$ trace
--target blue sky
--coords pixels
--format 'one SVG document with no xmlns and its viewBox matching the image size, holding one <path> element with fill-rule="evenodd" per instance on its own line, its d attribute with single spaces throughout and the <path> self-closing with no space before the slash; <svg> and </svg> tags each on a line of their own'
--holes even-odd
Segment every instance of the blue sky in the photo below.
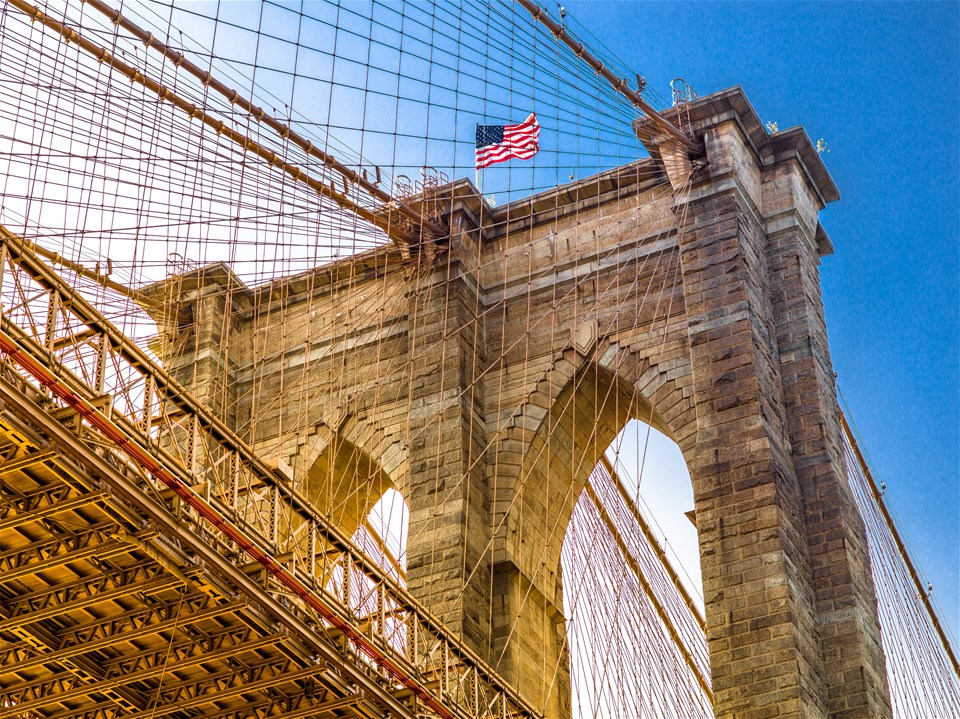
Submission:
<svg viewBox="0 0 960 719">
<path fill-rule="evenodd" d="M 878 478 L 887 484 L 886 499 L 913 554 L 930 581 L 954 636 L 960 623 L 958 604 L 958 445 L 960 402 L 958 391 L 958 196 L 958 76 L 960 37 L 957 3 L 580 2 L 564 2 L 568 12 L 665 96 L 672 77 L 684 77 L 702 96 L 739 83 L 764 121 L 776 121 L 782 129 L 801 123 L 814 140 L 823 136 L 831 152 L 823 157 L 843 197 L 820 215 L 837 251 L 822 262 L 822 279 L 833 361 L 844 394 Z"/>
</svg>

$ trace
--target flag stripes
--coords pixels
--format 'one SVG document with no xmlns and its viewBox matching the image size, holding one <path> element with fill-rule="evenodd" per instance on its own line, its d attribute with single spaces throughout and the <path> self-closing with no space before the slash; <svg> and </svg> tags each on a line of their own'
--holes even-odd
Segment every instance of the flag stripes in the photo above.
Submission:
<svg viewBox="0 0 960 719">
<path fill-rule="evenodd" d="M 539 151 L 539 136 L 540 128 L 535 113 L 531 113 L 523 123 L 509 125 L 476 125 L 476 170 L 513 158 L 529 159 Z"/>
</svg>

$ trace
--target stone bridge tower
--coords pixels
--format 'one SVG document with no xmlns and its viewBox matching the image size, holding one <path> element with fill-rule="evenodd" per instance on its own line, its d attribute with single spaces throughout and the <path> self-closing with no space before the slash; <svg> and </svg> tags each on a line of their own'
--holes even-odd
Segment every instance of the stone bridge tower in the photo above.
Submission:
<svg viewBox="0 0 960 719">
<path fill-rule="evenodd" d="M 392 248 L 366 253 L 261 287 L 247 288 L 223 265 L 209 266 L 148 289 L 166 298 L 166 312 L 156 312 L 165 364 L 260 452 L 289 464 L 293 482 L 350 532 L 388 487 L 396 487 L 411 510 L 406 578 L 411 591 L 552 718 L 570 714 L 559 551 L 573 506 L 601 454 L 630 418 L 645 420 L 677 441 L 693 481 L 716 715 L 724 719 L 889 717 L 890 707 L 864 529 L 847 487 L 818 272 L 820 257 L 832 249 L 816 215 L 838 192 L 805 133 L 798 128 L 768 136 L 740 88 L 733 88 L 691 105 L 689 122 L 706 146 L 706 166 L 696 167 L 641 123 L 636 129 L 653 157 L 494 210 L 463 180 L 445 188 L 444 208 L 452 232 L 445 251 L 408 259 Z"/>
</svg>

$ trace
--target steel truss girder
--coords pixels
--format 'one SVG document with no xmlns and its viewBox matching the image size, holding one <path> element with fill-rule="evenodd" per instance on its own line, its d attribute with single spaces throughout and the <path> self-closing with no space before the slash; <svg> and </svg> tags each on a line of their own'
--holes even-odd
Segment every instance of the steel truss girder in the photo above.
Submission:
<svg viewBox="0 0 960 719">
<path fill-rule="evenodd" d="M 36 656 L 36 649 L 32 647 L 30 643 L 26 642 L 9 643 L 0 650 L 0 673 L 6 673 L 6 671 L 20 666 L 20 664 Z"/>
<path fill-rule="evenodd" d="M 273 701 L 252 705 L 248 705 L 241 710 L 228 713 L 214 714 L 203 714 L 197 719 L 301 719 L 319 717 L 339 709 L 345 709 L 355 706 L 362 701 L 362 696 L 350 696 L 328 700 L 315 705 L 308 697 L 302 696 L 288 697 L 278 701 Z"/>
<path fill-rule="evenodd" d="M 42 719 L 78 719 L 82 717 L 84 719 L 120 719 L 129 715 L 129 713 L 118 707 L 113 702 L 107 701 L 102 701 L 84 707 L 73 709 L 69 709 L 53 714 L 45 715 Z"/>
<path fill-rule="evenodd" d="M 21 628 L 14 630 L 14 634 L 40 650 L 53 650 L 57 645 L 57 636 L 41 626 L 28 628 Z M 122 708 L 127 711 L 137 711 L 143 708 L 142 697 L 123 688 L 106 688 L 102 693 L 108 698 L 108 702 Z M 78 656 L 62 664 L 68 671 L 87 681 L 95 681 L 101 677 L 100 670 L 96 663 L 82 656 Z M 14 708 L 2 713 L 7 714 L 12 711 L 10 715 L 20 719 L 20 712 Z M 23 669 L 23 663 L 15 667 L 18 672 Z M 6 616 L 0 607 L 0 618 Z"/>
<path fill-rule="evenodd" d="M 31 687 L 16 688 L 10 691 L 0 693 L 0 719 L 18 719 L 25 716 L 30 718 L 34 710 L 57 705 L 62 701 L 69 701 L 86 696 L 88 692 L 78 692 L 75 685 L 88 683 L 89 677 L 85 672 L 80 674 L 70 671 Z M 112 686 L 102 686 L 100 692 L 114 691 L 118 687 Z M 89 683 L 91 687 L 104 684 L 101 679 Z"/>
<path fill-rule="evenodd" d="M 0 584 L 7 583 L 27 575 L 50 570 L 70 563 L 93 558 L 106 558 L 131 551 L 132 547 L 124 541 L 108 538 L 120 529 L 113 523 L 100 526 L 92 530 L 72 533 L 50 539 L 38 541 L 26 546 L 0 555 Z"/>
<path fill-rule="evenodd" d="M 0 719 L 5 719 L 48 706 L 98 694 L 161 676 L 168 672 L 183 670 L 202 664 L 226 660 L 244 653 L 275 645 L 279 635 L 271 635 L 248 641 L 244 641 L 209 652 L 201 651 L 179 661 L 166 661 L 175 657 L 175 651 L 168 652 L 166 648 L 153 653 L 155 661 L 153 666 L 135 673 L 107 672 L 97 681 L 91 682 L 68 672 L 43 680 L 30 682 L 9 688 L 0 694 L 0 706 L 11 708 L 7 710 L 0 709 Z M 197 683 L 202 686 L 209 680 L 205 677 Z M 156 689 L 151 689 L 150 693 L 155 696 Z M 180 707 L 174 706 L 170 711 L 175 711 Z"/>
<path fill-rule="evenodd" d="M 36 465 L 41 462 L 51 459 L 57 455 L 56 450 L 44 450 L 16 459 L 11 459 L 0 465 L 0 477 L 7 475 L 16 471 L 22 471 Z"/>
<path fill-rule="evenodd" d="M 152 594 L 182 585 L 180 579 L 165 574 L 163 568 L 155 564 L 140 564 L 105 574 L 99 574 L 65 585 L 19 597 L 8 603 L 8 618 L 0 621 L 0 631 L 6 631 L 26 625 L 136 593 Z"/>
<path fill-rule="evenodd" d="M 4 511 L 0 511 L 3 517 L 0 521 L 0 531 L 49 518 L 54 515 L 88 506 L 105 498 L 107 494 L 103 492 L 73 496 L 72 488 L 65 485 L 59 485 L 44 488 L 37 492 L 24 496 L 17 506 L 8 501 L 2 502 Z"/>
<path fill-rule="evenodd" d="M 116 658 L 97 662 L 103 670 L 105 678 L 120 677 L 161 665 L 169 656 L 188 657 L 204 652 L 212 652 L 228 647 L 243 644 L 256 636 L 254 630 L 244 625 L 238 625 L 219 632 L 192 635 L 188 636 L 188 641 L 172 645 L 168 644 L 156 649 L 147 650 L 134 655 L 122 655 Z M 26 661 L 35 657 L 37 653 L 24 644 L 12 645 L 7 651 L 16 653 L 11 655 L 13 661 Z M 6 674 L 14 672 L 18 668 L 6 665 L 3 659 L 4 654 L 0 654 L 0 668 L 7 666 Z M 48 677 L 23 684 L 18 688 L 22 688 L 29 684 L 41 684 L 49 679 Z M 18 687 L 8 686 L 8 691 Z M 281 635 L 266 635 L 274 638 Z"/>
<path fill-rule="evenodd" d="M 293 683 L 321 673 L 326 669 L 319 665 L 292 669 L 290 660 L 285 659 L 279 662 L 273 661 L 231 672 L 222 672 L 198 682 L 185 683 L 159 693 L 159 700 L 154 708 L 128 716 L 124 719 L 151 719 L 234 698 L 244 694 L 252 694 L 270 689 L 279 685 Z M 208 691 L 212 683 L 215 687 L 215 691 Z"/>
<path fill-rule="evenodd" d="M 5 672 L 25 670 L 51 663 L 61 663 L 92 652 L 115 647 L 120 643 L 133 641 L 171 630 L 186 627 L 206 620 L 224 616 L 242 609 L 245 605 L 241 602 L 218 604 L 209 600 L 206 605 L 183 616 L 171 616 L 169 612 L 161 613 L 160 609 L 153 609 L 110 619 L 58 634 L 58 647 L 20 662 L 16 667 L 3 668 Z"/>
<path fill-rule="evenodd" d="M 314 704 L 308 697 L 300 695 L 254 704 L 249 704 L 240 709 L 224 713 L 196 714 L 197 719 L 325 719 L 332 712 L 358 705 L 365 699 L 358 694 Z M 44 717 L 44 719 L 128 719 L 128 715 L 114 705 L 107 702 L 101 702 L 94 705 L 62 712 Z"/>
<path fill-rule="evenodd" d="M 63 642 L 85 644 L 112 637 L 114 641 L 122 641 L 133 632 L 162 624 L 166 624 L 180 618 L 181 623 L 194 623 L 195 617 L 212 618 L 233 611 L 242 605 L 238 603 L 227 603 L 205 594 L 197 592 L 184 595 L 168 601 L 159 601 L 130 612 L 104 620 L 97 620 L 65 629 L 59 634 Z"/>
<path fill-rule="evenodd" d="M 83 711 L 79 710 L 68 715 L 76 719 L 118 719 L 124 714 L 114 706 L 106 703 L 101 704 L 85 708 Z M 44 717 L 44 719 L 53 719 L 50 717 Z M 60 714 L 61 718 L 67 715 Z"/>
<path fill-rule="evenodd" d="M 340 686 L 339 693 L 347 694 L 350 686 L 360 687 L 369 702 L 375 696 L 377 702 L 401 718 L 413 716 L 403 701 L 381 685 L 380 679 L 371 676 L 371 667 L 351 665 L 357 660 L 345 659 L 341 650 L 332 643 L 325 632 L 319 631 L 297 611 L 280 602 L 238 569 L 234 563 L 180 522 L 152 495 L 141 488 L 142 478 L 130 475 L 128 466 L 111 461 L 103 455 L 103 449 L 89 447 L 68 428 L 53 419 L 17 384 L 12 384 L 6 377 L 0 377 L 0 398 L 8 402 L 10 410 L 16 410 L 21 422 L 33 427 L 63 449 L 67 456 L 107 479 L 118 495 L 140 510 L 146 519 L 187 544 L 195 554 L 259 604 L 273 617 L 289 628 L 312 650 L 332 662 L 343 662 L 342 669 L 347 678 L 333 678 Z M 117 638 L 113 635 L 59 651 L 61 655 L 74 656 L 116 644 Z M 155 625 L 133 632 L 123 632 L 121 641 L 155 633 L 161 629 Z M 43 664 L 49 660 L 39 657 L 31 660 L 30 665 Z M 246 603 L 236 603 L 230 610 L 245 608 Z M 170 619 L 166 628 L 172 628 L 176 620 Z M 56 719 L 54 715 L 44 719 Z"/>
<path fill-rule="evenodd" d="M 126 655 L 102 664 L 109 675 L 126 679 L 134 675 L 148 672 L 162 665 L 169 660 L 178 662 L 170 668 L 174 671 L 192 661 L 201 657 L 209 657 L 222 659 L 233 656 L 237 653 L 273 646 L 283 641 L 283 635 L 275 633 L 259 635 L 252 629 L 242 624 L 217 633 L 204 635 L 190 635 L 189 641 L 171 645 L 133 655 Z"/>
</svg>

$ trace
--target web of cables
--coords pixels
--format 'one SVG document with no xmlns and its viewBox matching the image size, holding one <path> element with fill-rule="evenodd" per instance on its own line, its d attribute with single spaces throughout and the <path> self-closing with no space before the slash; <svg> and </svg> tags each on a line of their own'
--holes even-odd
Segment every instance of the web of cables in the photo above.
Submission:
<svg viewBox="0 0 960 719">
<path fill-rule="evenodd" d="M 638 112 L 514 3 L 469 0 L 459 3 L 400 2 L 293 3 L 179 3 L 145 0 L 121 4 L 122 13 L 328 153 L 396 197 L 434 177 L 475 181 L 491 205 L 504 205 L 634 161 L 646 155 L 631 128 Z M 137 288 L 212 262 L 224 262 L 250 287 L 390 245 L 383 231 L 201 123 L 5 4 L 0 15 L 0 223 L 66 258 Z M 639 715 L 668 711 L 707 716 L 708 709 L 688 676 L 668 693 L 653 691 L 656 677 L 686 671 L 667 638 L 658 635 L 636 577 L 569 586 L 568 605 L 581 607 L 588 629 L 571 628 L 569 646 L 574 668 L 592 668 L 573 682 L 584 711 Z M 43 4 L 41 9 L 264 148 L 373 213 L 383 209 L 378 199 L 188 74 L 81 2 Z M 568 536 L 575 566 L 598 561 L 626 566 L 625 548 L 612 541 L 602 517 L 620 517 L 620 534 L 630 536 L 629 510 L 610 491 L 600 500 L 579 499 Z M 542 127 L 540 152 L 529 162 L 511 162 L 474 173 L 474 125 L 517 123 L 535 111 Z M 623 637 L 642 628 L 644 637 L 661 642 L 663 665 L 645 664 L 643 706 L 620 706 L 605 687 L 624 680 L 628 666 L 642 666 Z M 145 313 L 84 276 L 74 280 L 126 334 L 146 344 L 157 329 Z M 384 284 L 382 294 L 346 311 L 355 324 L 397 309 Z M 676 273 L 663 254 L 651 254 L 652 297 L 662 296 Z M 233 403 L 254 402 L 246 432 L 255 434 L 256 413 L 270 411 L 281 398 L 239 395 Z M 696 630 L 684 637 L 704 675 L 708 672 Z M 569 17 L 567 27 L 595 48 L 602 44 Z M 605 64 L 627 78 L 631 72 L 608 52 L 599 53 Z M 598 468 L 592 481 L 599 497 L 612 478 Z M 907 681 L 894 692 L 918 698 L 925 690 Z M 406 533 L 387 518 L 380 533 Z M 896 572 L 887 561 L 876 561 L 885 576 Z M 662 108 L 666 100 L 648 91 L 646 98 Z M 601 624 L 609 616 L 617 617 L 615 632 Z M 284 431 L 294 436 L 303 429 L 296 421 Z M 398 545 L 389 552 L 401 564 L 403 551 Z M 369 371 L 386 377 L 390 370 L 376 367 Z M 626 222 L 616 231 L 627 232 L 637 223 Z M 387 515 L 402 515 L 394 501 Z M 601 635 L 603 650 L 591 644 Z"/>
<path fill-rule="evenodd" d="M 504 2 L 427 3 L 177 3 L 146 0 L 119 6 L 122 13 L 328 153 L 395 196 L 429 177 L 468 178 L 479 185 L 489 204 L 498 206 L 633 162 L 645 154 L 631 127 L 637 111 L 514 3 Z M 223 133 L 216 133 L 177 107 L 6 5 L 0 12 L 0 177 L 0 222 L 32 242 L 135 288 L 211 263 L 224 261 L 249 288 L 388 245 L 384 232 L 257 157 Z M 149 48 L 87 4 L 75 1 L 44 4 L 40 9 L 230 128 L 373 212 L 382 208 L 370 193 L 344 182 L 342 176 Z M 474 175 L 475 125 L 516 123 L 535 111 L 542 129 L 539 153 L 530 162 L 501 164 Z M 124 333 L 148 345 L 157 327 L 142 311 L 85 276 L 76 276 L 78 290 L 94 298 Z M 253 403 L 245 433 L 256 436 L 256 418 L 274 411 L 281 397 L 265 395 L 254 381 L 232 404 Z M 571 638 L 576 692 L 601 680 L 590 657 Z M 384 285 L 372 308 L 345 308 L 354 323 L 397 310 Z M 650 260 L 659 283 L 675 275 L 660 249 Z M 378 534 L 399 533 L 397 502 L 392 502 Z M 368 527 L 357 541 L 386 556 L 385 546 Z M 608 653 L 621 676 L 631 657 Z M 579 613 L 601 610 L 600 592 Z M 605 64 L 631 76 L 618 60 L 603 55 Z M 303 431 L 298 420 L 284 430 L 291 436 Z M 622 606 L 638 607 L 639 596 L 630 595 Z M 584 707 L 600 700 L 585 694 Z M 586 523 L 585 537 L 597 529 Z M 372 364 L 373 373 L 390 372 Z"/>
</svg>

